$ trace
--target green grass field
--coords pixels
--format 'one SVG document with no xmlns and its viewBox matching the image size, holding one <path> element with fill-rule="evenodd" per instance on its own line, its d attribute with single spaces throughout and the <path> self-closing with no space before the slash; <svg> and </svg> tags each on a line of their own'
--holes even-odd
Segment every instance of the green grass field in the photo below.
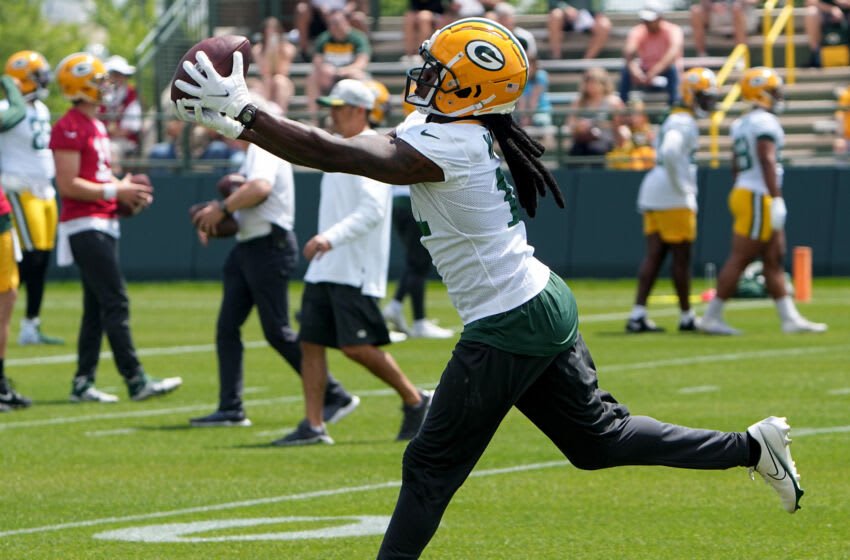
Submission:
<svg viewBox="0 0 850 560">
<path fill-rule="evenodd" d="M 331 369 L 363 402 L 354 414 L 329 429 L 337 445 L 285 450 L 267 446 L 304 416 L 299 379 L 263 341 L 255 316 L 246 323 L 246 401 L 253 428 L 189 429 L 187 419 L 214 410 L 218 388 L 213 340 L 220 288 L 217 284 L 131 284 L 133 333 L 147 372 L 157 376 L 182 375 L 185 385 L 174 394 L 151 402 L 131 403 L 108 355 L 102 359 L 97 385 L 122 395 L 122 402 L 111 405 L 67 403 L 82 296 L 77 283 L 50 284 L 42 317 L 48 333 L 67 338 L 65 347 L 19 347 L 15 342 L 22 301 L 14 318 L 5 371 L 36 404 L 28 410 L 0 415 L 0 558 L 53 559 L 362 559 L 375 558 L 383 527 L 395 504 L 404 444 L 393 441 L 401 419 L 399 399 L 369 374 L 333 352 Z M 710 473 L 643 466 L 592 472 L 575 470 L 522 415 L 510 413 L 468 482 L 458 491 L 424 559 L 838 559 L 850 557 L 850 376 L 850 280 L 815 279 L 813 302 L 800 307 L 810 319 L 830 323 L 825 335 L 782 335 L 772 304 L 766 300 L 734 302 L 727 311 L 728 322 L 746 331 L 740 338 L 716 338 L 676 333 L 677 312 L 670 303 L 651 307 L 652 316 L 672 333 L 627 337 L 622 328 L 633 297 L 634 281 L 572 281 L 579 304 L 583 334 L 599 368 L 600 384 L 637 413 L 685 425 L 737 431 L 768 415 L 787 416 L 792 426 L 793 450 L 806 492 L 801 511 L 789 516 L 763 480 L 750 481 L 744 468 Z M 391 346 L 393 355 L 416 385 L 434 388 L 454 341 L 410 341 Z M 440 284 L 429 286 L 429 312 L 445 326 L 459 327 L 459 321 Z M 300 301 L 300 286 L 295 285 L 292 301 Z M 665 279 L 656 292 L 671 291 Z"/>
</svg>

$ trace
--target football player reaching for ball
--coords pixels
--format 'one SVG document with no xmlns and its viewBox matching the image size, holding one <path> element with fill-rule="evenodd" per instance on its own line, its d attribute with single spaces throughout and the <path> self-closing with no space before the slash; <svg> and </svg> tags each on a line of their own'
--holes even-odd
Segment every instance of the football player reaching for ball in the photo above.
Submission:
<svg viewBox="0 0 850 560">
<path fill-rule="evenodd" d="M 96 117 L 97 110 L 109 88 L 106 70 L 101 59 L 86 53 L 74 53 L 62 60 L 57 68 L 57 79 L 61 93 L 73 105 L 53 128 L 50 140 L 56 171 L 56 183 L 62 200 L 57 255 L 59 265 L 77 264 L 84 290 L 83 311 L 78 340 L 77 368 L 73 378 L 70 396 L 72 402 L 116 402 L 119 397 L 96 389 L 95 380 L 102 338 L 106 334 L 111 347 L 116 367 L 126 383 L 131 400 L 143 400 L 173 391 L 183 383 L 180 377 L 157 379 L 148 376 L 139 361 L 130 331 L 128 295 L 118 259 L 118 241 L 120 229 L 118 217 L 119 202 L 131 208 L 148 205 L 152 200 L 152 186 L 133 182 L 128 174 L 122 181 L 113 175 L 110 164 L 110 145 L 105 126 Z"/>
<path fill-rule="evenodd" d="M 516 406 L 580 469 L 597 469 L 625 465 L 659 465 L 699 469 L 723 469 L 739 466 L 754 468 L 776 490 L 786 511 L 794 513 L 803 494 L 788 445 L 786 420 L 770 416 L 739 433 L 687 428 L 632 414 L 599 386 L 594 362 L 579 332 L 577 305 L 566 283 L 533 255 L 519 207 L 533 218 L 539 196 L 548 192 L 561 207 L 564 200 L 552 176 L 539 159 L 544 149 L 513 122 L 511 114 L 526 84 L 528 61 L 513 33 L 489 20 L 468 17 L 443 27 L 419 48 L 424 64 L 407 72 L 406 100 L 428 115 L 425 121 L 411 116 L 391 133 L 340 138 L 253 107 L 236 56 L 231 76 L 220 76 L 199 53 L 196 67 L 183 65 L 198 85 L 176 84 L 196 99 L 177 102 L 180 116 L 253 143 L 291 162 L 332 172 L 364 175 L 387 184 L 411 184 L 412 207 L 422 230 L 422 241 L 430 253 L 465 326 L 435 392 L 425 423 L 404 451 L 402 488 L 377 558 L 418 558 L 436 531 L 450 499 L 470 473 L 508 411 Z M 495 151 L 498 142 L 516 185 L 507 180 Z M 307 411 L 311 423 L 321 429 L 316 413 Z"/>
</svg>

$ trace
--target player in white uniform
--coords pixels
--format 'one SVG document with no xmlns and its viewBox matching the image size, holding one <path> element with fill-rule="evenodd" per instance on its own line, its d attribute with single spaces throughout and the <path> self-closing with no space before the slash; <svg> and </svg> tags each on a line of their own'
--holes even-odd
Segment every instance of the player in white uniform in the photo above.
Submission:
<svg viewBox="0 0 850 560">
<path fill-rule="evenodd" d="M 692 243 L 696 237 L 697 189 L 697 167 L 693 159 L 698 147 L 699 130 L 694 116 L 705 116 L 712 111 L 717 98 L 716 78 L 711 70 L 697 67 L 689 70 L 684 76 L 680 86 L 680 103 L 663 122 L 656 138 L 657 165 L 643 178 L 638 197 L 638 209 L 643 215 L 646 254 L 639 270 L 639 280 L 635 304 L 626 325 L 626 331 L 632 333 L 664 331 L 647 317 L 647 303 L 649 295 L 668 252 L 672 254 L 672 274 L 680 309 L 679 331 L 695 331 L 695 315 L 690 306 L 690 260 Z"/>
<path fill-rule="evenodd" d="M 742 99 L 753 104 L 752 109 L 734 122 L 732 126 L 734 187 L 729 196 L 729 207 L 734 219 L 731 252 L 718 276 L 716 297 L 709 303 L 703 318 L 697 325 L 707 334 L 736 335 L 741 333 L 723 320 L 723 305 L 733 295 L 742 272 L 756 258 L 762 258 L 766 289 L 775 302 L 783 333 L 826 332 L 827 324 L 810 322 L 801 316 L 785 286 L 784 262 L 786 245 L 784 228 L 787 212 L 782 193 L 783 168 L 780 161 L 785 134 L 775 113 L 782 109 L 782 78 L 771 68 L 758 67 L 746 70 L 740 82 Z"/>
<path fill-rule="evenodd" d="M 295 163 L 331 171 L 361 174 L 389 184 L 411 183 L 413 209 L 429 251 L 465 327 L 441 378 L 422 429 L 406 448 L 403 461 L 403 483 L 394 513 L 377 558 L 418 558 L 438 527 L 449 501 L 474 467 L 505 415 L 515 406 L 543 431 L 577 468 L 596 469 L 631 464 L 710 469 L 751 466 L 777 491 L 787 512 L 796 511 L 802 492 L 785 437 L 790 429 L 783 419 L 772 417 L 753 424 L 746 432 L 721 432 L 686 428 L 635 415 L 599 387 L 594 363 L 578 331 L 576 302 L 565 282 L 534 257 L 520 212 L 535 216 L 538 196 L 549 192 L 560 206 L 564 201 L 551 174 L 539 160 L 544 149 L 512 121 L 511 114 L 527 80 L 528 61 L 516 38 L 505 28 L 487 19 L 467 18 L 440 28 L 420 49 L 424 66 L 408 70 L 407 101 L 429 114 L 426 124 L 405 123 L 392 134 L 338 139 L 299 123 L 274 117 L 252 107 L 242 76 L 241 55 L 235 55 L 232 75 L 220 77 L 204 53 L 182 67 L 199 86 L 178 79 L 176 86 L 195 98 L 177 102 L 180 117 L 257 144 Z M 493 148 L 498 141 L 517 187 L 507 181 Z M 773 477 L 777 455 L 782 476 Z"/>
<path fill-rule="evenodd" d="M 62 339 L 42 334 L 40 326 L 40 315 L 50 254 L 54 247 L 58 220 L 56 194 L 52 183 L 55 173 L 53 157 L 48 145 L 51 133 L 50 111 L 42 101 L 47 97 L 50 77 L 50 67 L 43 55 L 30 50 L 13 53 L 6 63 L 5 72 L 19 81 L 21 91 L 27 102 L 25 116 L 8 128 L 0 128 L 0 179 L 12 204 L 15 226 L 22 246 L 23 258 L 19 265 L 21 283 L 27 287 L 26 312 L 21 324 L 18 342 L 22 344 L 63 344 Z M 0 100 L 0 112 L 8 110 L 8 102 Z"/>
</svg>

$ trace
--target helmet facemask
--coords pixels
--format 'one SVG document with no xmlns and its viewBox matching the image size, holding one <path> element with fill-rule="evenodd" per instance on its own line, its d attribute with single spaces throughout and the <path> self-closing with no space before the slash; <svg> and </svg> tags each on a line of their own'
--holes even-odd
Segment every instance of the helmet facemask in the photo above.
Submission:
<svg viewBox="0 0 850 560">
<path fill-rule="evenodd" d="M 424 61 L 423 66 L 416 68 L 412 68 L 407 71 L 407 79 L 405 88 L 406 94 L 405 101 L 416 107 L 419 112 L 441 114 L 434 106 L 434 98 L 437 92 L 448 93 L 459 91 L 458 80 L 452 71 L 437 60 L 430 52 L 430 40 L 426 40 L 420 48 L 420 55 Z"/>
<path fill-rule="evenodd" d="M 694 112 L 698 117 L 703 118 L 711 114 L 714 110 L 719 97 L 719 93 L 717 89 L 713 88 L 708 89 L 696 92 L 694 96 L 694 104 L 693 108 Z"/>
</svg>

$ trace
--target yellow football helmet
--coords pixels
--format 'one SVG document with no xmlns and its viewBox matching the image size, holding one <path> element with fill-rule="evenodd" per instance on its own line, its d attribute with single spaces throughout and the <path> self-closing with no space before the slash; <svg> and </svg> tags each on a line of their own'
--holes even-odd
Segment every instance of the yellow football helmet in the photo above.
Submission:
<svg viewBox="0 0 850 560">
<path fill-rule="evenodd" d="M 367 117 L 373 126 L 378 126 L 382 125 L 390 110 L 390 93 L 384 84 L 375 80 L 366 80 L 366 85 L 375 94 L 375 100 L 374 107 Z"/>
<path fill-rule="evenodd" d="M 79 52 L 67 56 L 57 65 L 56 78 L 63 96 L 70 101 L 85 101 L 98 104 L 103 102 L 107 87 L 107 73 L 104 63 L 98 58 L 90 54 Z"/>
<path fill-rule="evenodd" d="M 745 71 L 740 82 L 742 99 L 750 102 L 769 111 L 775 111 L 783 106 L 783 80 L 774 69 L 763 67 L 755 67 Z"/>
<path fill-rule="evenodd" d="M 47 87 L 51 77 L 49 64 L 43 55 L 37 52 L 29 50 L 24 50 L 12 54 L 7 61 L 5 67 L 5 73 L 19 80 L 22 94 L 29 100 L 36 99 L 46 99 L 48 92 Z"/>
<path fill-rule="evenodd" d="M 690 109 L 699 116 L 703 116 L 713 111 L 719 95 L 715 73 L 706 68 L 700 67 L 696 67 L 687 71 L 684 75 L 680 85 L 681 101 L 682 105 Z"/>
<path fill-rule="evenodd" d="M 426 113 L 455 117 L 512 112 L 527 83 L 528 61 L 525 52 L 516 38 L 509 30 L 493 21 L 481 18 L 465 18 L 439 29 L 421 45 L 419 52 L 424 61 L 423 67 L 410 69 L 407 73 L 406 101 Z"/>
</svg>

